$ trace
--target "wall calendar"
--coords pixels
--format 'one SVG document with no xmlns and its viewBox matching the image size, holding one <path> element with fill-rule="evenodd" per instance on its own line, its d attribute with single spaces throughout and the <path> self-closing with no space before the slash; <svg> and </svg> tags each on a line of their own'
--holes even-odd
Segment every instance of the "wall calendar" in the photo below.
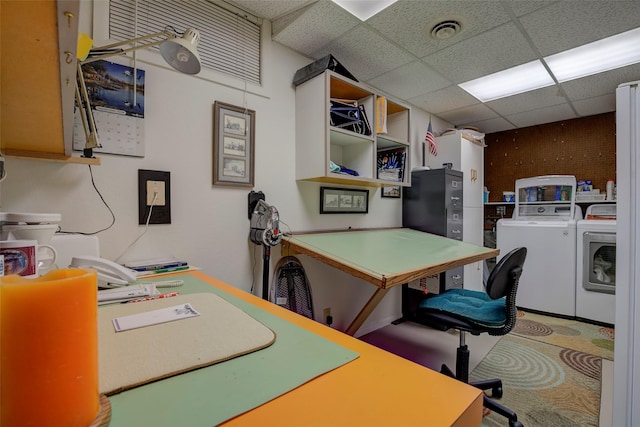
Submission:
<svg viewBox="0 0 640 427">
<path fill-rule="evenodd" d="M 144 106 L 145 71 L 105 61 L 97 61 L 83 65 L 83 72 L 100 142 L 102 148 L 95 148 L 93 152 L 145 157 Z M 86 140 L 80 115 L 81 111 L 76 107 L 74 122 L 73 149 L 81 151 L 84 147 Z"/>
</svg>

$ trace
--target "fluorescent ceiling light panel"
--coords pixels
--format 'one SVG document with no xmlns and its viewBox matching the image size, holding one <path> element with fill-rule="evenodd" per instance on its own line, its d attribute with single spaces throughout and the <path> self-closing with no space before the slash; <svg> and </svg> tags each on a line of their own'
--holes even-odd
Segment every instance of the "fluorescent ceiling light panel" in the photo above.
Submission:
<svg viewBox="0 0 640 427">
<path fill-rule="evenodd" d="M 585 45 L 543 58 L 559 82 L 563 82 L 634 64 L 640 62 L 640 27 L 632 30 Z"/>
<path fill-rule="evenodd" d="M 532 62 L 518 66 L 463 83 L 459 84 L 460 87 L 481 101 L 485 102 L 545 87 L 553 85 L 555 83 L 540 61 L 537 60 Z"/>
<path fill-rule="evenodd" d="M 331 0 L 335 3 L 355 16 L 362 21 L 365 21 L 396 2 L 398 0 Z"/>
</svg>

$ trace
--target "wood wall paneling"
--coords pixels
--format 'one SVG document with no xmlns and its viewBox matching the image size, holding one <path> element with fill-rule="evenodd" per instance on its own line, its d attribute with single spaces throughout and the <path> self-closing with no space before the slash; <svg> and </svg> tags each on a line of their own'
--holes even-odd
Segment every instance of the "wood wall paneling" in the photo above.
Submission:
<svg viewBox="0 0 640 427">
<path fill-rule="evenodd" d="M 516 179 L 545 175 L 560 174 L 575 175 L 577 180 L 588 179 L 592 181 L 594 189 L 600 189 L 604 194 L 607 178 L 616 179 L 615 170 L 616 163 L 615 112 L 489 134 L 485 136 L 486 147 L 485 152 L 485 185 L 490 192 L 489 201 L 502 201 L 502 191 L 513 191 Z"/>
</svg>

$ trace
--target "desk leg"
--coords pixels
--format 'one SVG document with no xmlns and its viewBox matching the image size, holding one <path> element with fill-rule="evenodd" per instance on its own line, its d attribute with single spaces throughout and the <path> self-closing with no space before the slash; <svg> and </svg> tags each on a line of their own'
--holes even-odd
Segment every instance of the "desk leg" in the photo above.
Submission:
<svg viewBox="0 0 640 427">
<path fill-rule="evenodd" d="M 362 325 L 375 308 L 387 293 L 389 289 L 377 288 L 374 293 L 362 309 L 346 330 L 345 333 L 351 336 L 353 336 Z"/>
</svg>

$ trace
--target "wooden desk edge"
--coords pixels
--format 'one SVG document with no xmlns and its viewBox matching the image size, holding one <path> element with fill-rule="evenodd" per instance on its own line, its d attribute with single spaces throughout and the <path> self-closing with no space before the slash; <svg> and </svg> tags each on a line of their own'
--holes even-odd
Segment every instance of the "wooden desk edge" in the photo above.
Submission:
<svg viewBox="0 0 640 427">
<path fill-rule="evenodd" d="M 390 276 L 370 274 L 363 270 L 344 265 L 341 261 L 285 239 L 281 243 L 281 256 L 302 254 L 309 256 L 337 269 L 381 288 L 385 289 L 403 284 L 420 278 L 439 273 L 464 265 L 498 256 L 500 252 L 499 249 L 486 248 L 485 252 L 442 263 L 431 267 L 398 273 Z"/>
<path fill-rule="evenodd" d="M 232 295 L 250 303 L 264 310 L 347 348 L 360 353 L 364 350 L 374 348 L 374 352 L 380 351 L 387 355 L 400 359 L 397 363 L 414 363 L 394 355 L 315 321 L 280 307 L 238 288 L 218 280 L 200 271 L 192 271 L 182 273 L 195 277 Z M 278 405 L 290 406 L 283 401 L 290 398 L 293 393 L 287 393 L 262 406 L 227 421 L 223 425 L 231 427 L 252 426 L 252 421 L 264 421 L 262 416 L 265 412 L 280 417 L 281 413 Z M 468 386 L 467 392 L 474 396 L 451 425 L 453 427 L 465 427 L 478 426 L 482 420 L 483 396 L 481 390 Z M 401 392 L 401 390 L 390 390 L 391 394 L 389 398 Z M 429 424 L 429 414 L 425 414 L 425 425 Z M 338 369 L 353 369 L 348 364 Z M 362 360 L 357 359 L 351 363 L 360 364 Z M 326 381 L 325 375 L 316 379 Z M 305 387 L 314 382 L 314 380 L 300 387 Z M 416 408 L 419 413 L 422 408 Z M 272 405 L 273 409 L 268 405 Z"/>
</svg>

